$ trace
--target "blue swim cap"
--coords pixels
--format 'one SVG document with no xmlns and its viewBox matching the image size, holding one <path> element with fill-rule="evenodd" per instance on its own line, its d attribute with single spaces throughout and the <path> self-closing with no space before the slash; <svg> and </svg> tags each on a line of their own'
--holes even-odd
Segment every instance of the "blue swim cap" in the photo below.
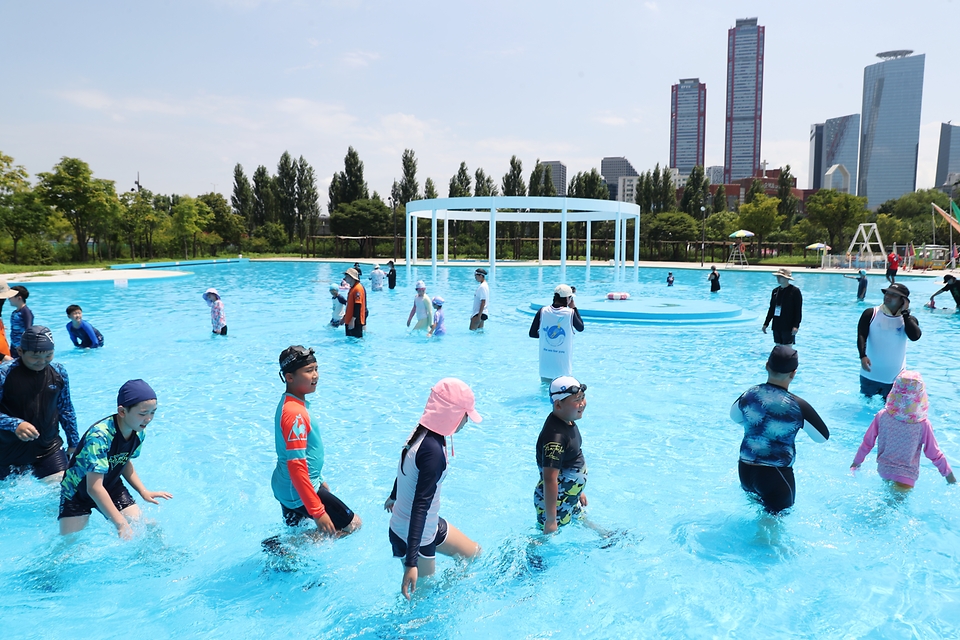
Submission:
<svg viewBox="0 0 960 640">
<path fill-rule="evenodd" d="M 130 407 L 147 400 L 157 400 L 157 395 L 147 382 L 141 379 L 128 380 L 120 389 L 118 393 L 117 406 Z"/>
</svg>

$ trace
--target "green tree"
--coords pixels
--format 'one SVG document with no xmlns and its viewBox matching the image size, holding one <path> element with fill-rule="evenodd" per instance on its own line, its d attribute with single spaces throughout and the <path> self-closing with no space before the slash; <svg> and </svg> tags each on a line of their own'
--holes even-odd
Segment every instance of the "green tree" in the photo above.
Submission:
<svg viewBox="0 0 960 640">
<path fill-rule="evenodd" d="M 858 197 L 831 189 L 821 189 L 807 200 L 806 208 L 807 212 L 807 218 L 814 226 L 819 227 L 827 233 L 828 244 L 838 250 L 859 224 L 865 222 L 868 212 L 866 207 L 867 199 L 862 197 Z"/>
<path fill-rule="evenodd" d="M 328 212 L 332 215 L 336 208 L 341 204 L 353 202 L 362 199 L 369 199 L 369 190 L 363 174 L 364 166 L 356 150 L 350 146 L 344 160 L 344 171 L 334 174 L 329 190 Z"/>
<path fill-rule="evenodd" d="M 432 178 L 428 177 L 425 181 L 424 186 L 424 199 L 434 199 L 438 198 L 438 193 L 437 193 L 435 184 Z"/>
<path fill-rule="evenodd" d="M 740 208 L 739 214 L 740 222 L 744 229 L 751 231 L 756 235 L 758 243 L 762 245 L 764 237 L 779 229 L 783 221 L 783 217 L 778 212 L 779 199 L 761 194 L 756 195 L 752 202 L 743 204 Z"/>
<path fill-rule="evenodd" d="M 288 152 L 284 151 L 278 163 L 277 172 L 274 183 L 279 221 L 284 227 L 289 241 L 292 241 L 295 230 L 297 214 L 297 164 Z"/>
<path fill-rule="evenodd" d="M 0 152 L 0 199 L 17 191 L 26 190 L 29 186 L 28 175 L 25 169 L 22 165 L 14 165 L 13 157 L 7 156 Z"/>
<path fill-rule="evenodd" d="M 287 242 L 286 232 L 283 226 L 277 222 L 268 222 L 257 229 L 256 237 L 263 239 L 271 250 L 275 252 L 281 252 L 286 248 Z"/>
<path fill-rule="evenodd" d="M 744 198 L 744 203 L 748 204 L 753 202 L 754 199 L 759 195 L 765 195 L 765 191 L 763 183 L 759 178 L 754 178 Z"/>
<path fill-rule="evenodd" d="M 417 161 L 413 149 L 405 149 L 402 155 L 402 170 L 403 176 L 400 182 L 401 194 L 401 204 L 406 205 L 408 202 L 420 199 L 419 186 L 416 175 L 417 169 Z"/>
<path fill-rule="evenodd" d="M 138 254 L 146 258 L 146 234 L 147 220 L 156 214 L 153 204 L 153 195 L 148 189 L 139 189 L 132 192 L 126 192 L 120 196 L 122 208 L 119 221 L 120 232 L 129 245 L 131 260 L 135 260 Z M 140 248 L 138 253 L 138 244 Z"/>
<path fill-rule="evenodd" d="M 515 155 L 510 158 L 510 169 L 502 178 L 501 190 L 504 196 L 526 196 L 526 185 L 523 178 L 522 163 Z"/>
<path fill-rule="evenodd" d="M 267 223 L 277 221 L 277 208 L 272 176 L 264 165 L 259 165 L 253 175 L 253 217 L 255 222 L 252 228 L 255 229 Z"/>
<path fill-rule="evenodd" d="M 314 169 L 301 154 L 296 164 L 297 169 L 296 188 L 296 206 L 297 234 L 302 244 L 308 234 L 313 236 L 319 224 L 320 207 L 319 196 Z"/>
<path fill-rule="evenodd" d="M 717 213 L 727 211 L 727 205 L 725 189 L 723 184 L 719 184 L 713 197 L 712 204 L 713 211 Z"/>
<path fill-rule="evenodd" d="M 37 236 L 41 234 L 47 225 L 51 212 L 50 208 L 42 201 L 36 190 L 19 188 L 11 194 L 0 199 L 0 225 L 10 236 L 13 243 L 13 252 L 12 257 L 14 264 L 19 264 L 18 248 L 19 242 L 26 237 Z"/>
<path fill-rule="evenodd" d="M 609 199 L 609 191 L 603 178 L 595 167 L 588 172 L 579 172 L 572 177 L 569 184 L 567 192 L 568 197 L 581 198 L 587 198 L 605 200 Z"/>
<path fill-rule="evenodd" d="M 176 239 L 182 244 L 185 259 L 189 258 L 189 248 L 192 243 L 194 258 L 197 252 L 196 241 L 198 235 L 212 223 L 213 213 L 207 205 L 200 200 L 184 195 L 173 208 L 172 217 L 172 229 Z"/>
<path fill-rule="evenodd" d="M 735 211 L 721 211 L 708 216 L 706 220 L 706 231 L 707 239 L 717 241 L 724 241 L 729 239 L 730 235 L 741 228 L 739 216 Z"/>
<path fill-rule="evenodd" d="M 547 197 L 553 197 L 557 196 L 557 191 L 553 181 L 552 170 L 552 166 L 548 164 L 544 165 L 543 180 L 540 195 Z"/>
<path fill-rule="evenodd" d="M 699 237 L 699 225 L 696 219 L 686 213 L 673 211 L 657 214 L 649 223 L 649 238 L 656 241 L 672 240 L 677 241 L 688 241 Z"/>
<path fill-rule="evenodd" d="M 778 211 L 787 223 L 791 223 L 798 212 L 799 208 L 799 199 L 793 195 L 792 191 L 795 180 L 791 173 L 791 168 L 789 164 L 781 171 L 778 181 L 778 187 L 777 196 L 780 201 Z"/>
<path fill-rule="evenodd" d="M 208 207 L 212 215 L 202 231 L 212 234 L 208 239 L 213 240 L 213 234 L 220 240 L 217 244 L 211 244 L 212 254 L 216 255 L 218 246 L 225 243 L 239 247 L 242 235 L 245 229 L 244 221 L 238 214 L 234 213 L 224 197 L 218 193 L 206 193 L 196 198 Z"/>
<path fill-rule="evenodd" d="M 478 168 L 475 173 L 474 190 L 474 196 L 495 196 L 499 195 L 499 190 L 492 177 L 491 176 L 487 176 L 482 168 Z"/>
<path fill-rule="evenodd" d="M 912 241 L 910 230 L 901 220 L 889 214 L 879 214 L 876 219 L 877 229 L 882 241 L 888 244 L 893 243 L 907 243 Z"/>
<path fill-rule="evenodd" d="M 58 164 L 53 167 L 53 171 L 39 174 L 38 192 L 43 202 L 61 213 L 70 223 L 73 229 L 78 247 L 78 255 L 81 261 L 86 261 L 88 257 L 87 244 L 99 220 L 111 214 L 113 206 L 119 208 L 119 202 L 112 181 L 94 178 L 90 167 L 80 159 L 64 157 Z"/>
<path fill-rule="evenodd" d="M 339 205 L 335 212 L 331 214 L 330 222 L 332 231 L 335 235 L 359 237 L 388 235 L 391 227 L 391 211 L 382 201 L 370 199 L 362 199 Z"/>
<path fill-rule="evenodd" d="M 234 178 L 233 193 L 231 199 L 231 203 L 235 214 L 239 216 L 244 222 L 247 228 L 251 233 L 256 227 L 256 223 L 254 219 L 254 200 L 252 187 L 244 172 L 242 165 L 238 162 L 234 169 Z"/>
<path fill-rule="evenodd" d="M 469 197 L 471 194 L 471 178 L 467 166 L 465 162 L 461 162 L 457 174 L 450 178 L 448 197 Z M 482 170 L 478 170 L 478 174 L 482 174 Z"/>
<path fill-rule="evenodd" d="M 655 201 L 656 202 L 657 210 L 662 212 L 669 211 L 675 211 L 677 208 L 676 187 L 673 181 L 671 172 L 665 167 L 661 174 L 660 191 Z"/>
<path fill-rule="evenodd" d="M 636 189 L 635 202 L 640 208 L 642 214 L 648 214 L 652 212 L 653 190 L 651 171 L 647 171 L 639 176 Z"/>
<path fill-rule="evenodd" d="M 680 210 L 698 219 L 704 215 L 700 208 L 705 207 L 708 215 L 711 208 L 709 189 L 709 181 L 704 174 L 703 167 L 699 166 L 695 166 L 692 170 L 684 188 L 680 204 Z"/>
<path fill-rule="evenodd" d="M 538 196 L 542 195 L 543 177 L 543 167 L 538 158 L 530 175 L 528 193 L 529 196 Z"/>
</svg>

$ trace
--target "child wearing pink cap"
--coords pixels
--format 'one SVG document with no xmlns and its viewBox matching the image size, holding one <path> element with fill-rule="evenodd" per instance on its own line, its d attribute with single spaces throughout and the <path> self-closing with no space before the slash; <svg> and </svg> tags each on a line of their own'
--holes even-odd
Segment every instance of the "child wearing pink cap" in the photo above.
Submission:
<svg viewBox="0 0 960 640">
<path fill-rule="evenodd" d="M 896 379 L 886 401 L 885 408 L 876 414 L 867 431 L 851 465 L 852 470 L 857 470 L 879 440 L 877 459 L 879 475 L 900 490 L 910 490 L 919 476 L 919 462 L 921 450 L 934 464 L 950 484 L 957 482 L 947 460 L 939 448 L 928 417 L 928 400 L 921 374 L 913 371 L 903 371 Z"/>
<path fill-rule="evenodd" d="M 445 377 L 432 388 L 423 414 L 416 428 L 408 439 L 401 453 L 396 479 L 391 493 L 383 507 L 391 514 L 389 534 L 394 556 L 402 559 L 404 567 L 401 592 L 408 600 L 415 589 L 418 577 L 432 575 L 435 571 L 435 555 L 438 551 L 444 555 L 463 558 L 474 558 L 480 553 L 480 546 L 438 515 L 440 503 L 440 489 L 447 470 L 446 435 L 451 437 L 465 425 L 468 418 L 479 424 L 482 419 L 475 409 L 474 394 L 468 385 L 459 379 Z"/>
<path fill-rule="evenodd" d="M 211 311 L 211 320 L 213 333 L 225 336 L 227 335 L 227 327 L 225 317 L 224 305 L 216 289 L 208 288 L 203 295 L 203 298 L 207 303 Z"/>
</svg>

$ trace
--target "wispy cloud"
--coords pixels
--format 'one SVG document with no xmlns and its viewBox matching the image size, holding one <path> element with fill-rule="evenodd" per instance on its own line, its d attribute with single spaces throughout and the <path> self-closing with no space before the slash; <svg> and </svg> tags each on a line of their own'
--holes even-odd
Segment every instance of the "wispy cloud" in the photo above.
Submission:
<svg viewBox="0 0 960 640">
<path fill-rule="evenodd" d="M 656 2 L 651 2 L 649 1 L 644 3 L 644 7 L 650 11 L 653 12 L 659 12 L 659 8 Z"/>
<path fill-rule="evenodd" d="M 617 116 L 607 115 L 595 117 L 595 120 L 600 123 L 611 126 L 622 126 L 628 123 L 627 119 Z"/>
<path fill-rule="evenodd" d="M 359 68 L 366 67 L 380 58 L 379 54 L 375 52 L 361 51 L 356 51 L 343 54 L 340 59 L 345 66 L 353 68 Z"/>
</svg>

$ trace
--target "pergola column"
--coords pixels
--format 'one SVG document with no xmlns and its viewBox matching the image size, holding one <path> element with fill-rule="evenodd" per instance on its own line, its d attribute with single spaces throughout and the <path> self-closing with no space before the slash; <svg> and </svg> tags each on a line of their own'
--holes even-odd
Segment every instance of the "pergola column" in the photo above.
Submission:
<svg viewBox="0 0 960 640">
<path fill-rule="evenodd" d="M 561 282 L 566 282 L 567 238 L 567 208 L 565 204 L 561 211 L 561 251 L 560 255 L 561 267 L 561 272 L 560 276 Z"/>
<path fill-rule="evenodd" d="M 409 271 L 411 264 L 411 238 L 409 233 L 411 214 L 408 208 L 405 208 L 405 228 L 408 232 L 404 234 L 405 240 L 404 263 Z"/>
<path fill-rule="evenodd" d="M 418 255 L 418 218 L 415 216 L 411 216 L 412 228 L 410 234 L 412 242 L 412 264 L 416 265 Z"/>
<path fill-rule="evenodd" d="M 640 217 L 638 214 L 635 219 L 634 242 L 634 281 L 638 283 L 639 267 L 639 253 L 640 231 Z"/>
<path fill-rule="evenodd" d="M 588 271 L 591 263 L 591 255 L 592 233 L 592 221 L 588 218 L 586 222 L 586 250 L 585 254 L 586 260 L 586 266 Z"/>
<path fill-rule="evenodd" d="M 544 223 L 542 213 L 539 221 L 538 250 L 538 264 L 542 266 L 543 262 L 543 247 L 544 227 Z"/>
<path fill-rule="evenodd" d="M 437 268 L 437 212 L 434 208 L 431 212 L 431 263 L 433 280 L 436 282 Z"/>
<path fill-rule="evenodd" d="M 494 203 L 491 207 L 490 212 L 489 235 L 489 257 L 490 277 L 493 278 L 495 274 L 496 262 L 496 213 L 497 209 Z"/>
<path fill-rule="evenodd" d="M 619 207 L 618 209 L 615 221 L 615 231 L 614 264 L 615 274 L 614 283 L 620 283 L 620 271 L 619 267 L 620 261 L 620 250 L 621 228 L 620 222 L 621 218 Z"/>
<path fill-rule="evenodd" d="M 446 265 L 448 262 L 448 248 L 449 228 L 448 221 L 449 211 L 444 211 L 444 221 L 443 228 L 444 232 L 443 253 L 443 263 Z"/>
</svg>

